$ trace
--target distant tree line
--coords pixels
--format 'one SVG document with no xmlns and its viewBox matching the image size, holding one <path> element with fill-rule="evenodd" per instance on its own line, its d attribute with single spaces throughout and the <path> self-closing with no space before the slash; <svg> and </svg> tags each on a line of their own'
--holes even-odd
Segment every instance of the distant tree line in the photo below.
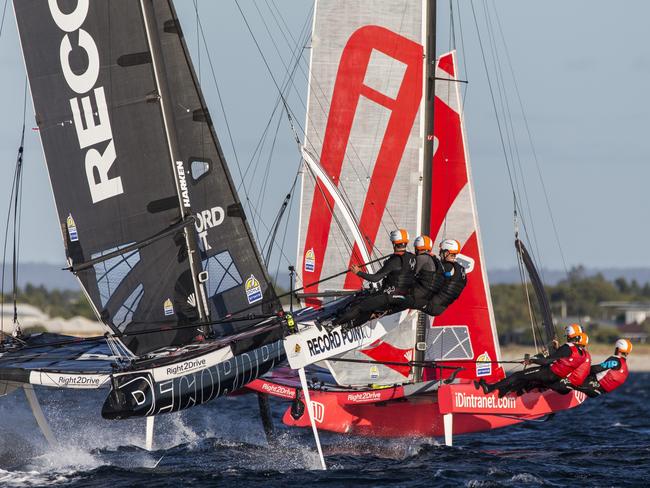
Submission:
<svg viewBox="0 0 650 488">
<path fill-rule="evenodd" d="M 567 278 L 555 285 L 546 287 L 554 315 L 560 322 L 562 313 L 570 317 L 589 318 L 592 323 L 589 331 L 592 341 L 612 342 L 618 335 L 616 329 L 598 322 L 604 318 L 604 310 L 598 305 L 602 301 L 650 301 L 650 284 L 641 285 L 634 280 L 629 281 L 622 277 L 610 282 L 600 274 L 587 276 L 584 267 L 575 267 L 569 271 Z M 502 343 L 515 342 L 529 344 L 533 342 L 531 322 L 531 310 L 534 322 L 541 324 L 541 317 L 532 287 L 528 283 L 528 292 L 531 307 L 529 311 L 525 284 L 499 284 L 490 286 L 497 327 Z M 29 284 L 18 290 L 18 302 L 33 305 L 52 317 L 70 318 L 79 315 L 93 320 L 95 316 L 89 303 L 81 291 L 61 290 L 49 290 L 43 286 L 36 286 Z M 12 298 L 10 294 L 4 293 L 5 312 L 11 305 Z M 650 320 L 644 326 L 650 333 Z M 284 293 L 285 289 L 277 288 L 278 294 Z M 284 301 L 288 303 L 288 296 Z"/>
<path fill-rule="evenodd" d="M 629 281 L 622 277 L 610 282 L 601 274 L 587 276 L 583 267 L 575 267 L 570 270 L 567 277 L 556 285 L 546 287 L 554 316 L 560 322 L 563 313 L 568 317 L 588 319 L 591 323 L 589 332 L 591 341 L 610 342 L 618 337 L 617 329 L 608 324 L 605 315 L 605 310 L 598 304 L 607 301 L 631 301 L 650 302 L 650 284 L 641 285 L 634 280 Z M 524 284 L 500 284 L 490 286 L 497 326 L 502 342 L 517 342 L 530 344 L 533 340 L 530 314 Z M 541 324 L 541 319 L 533 290 L 529 283 L 528 287 L 534 319 Z M 644 325 L 650 333 L 650 323 Z"/>
<path fill-rule="evenodd" d="M 32 305 L 38 308 L 51 317 L 60 317 L 67 319 L 77 316 L 81 316 L 91 319 L 95 319 L 95 315 L 89 303 L 81 291 L 63 290 L 49 290 L 43 286 L 35 286 L 28 283 L 25 287 L 17 290 L 17 302 Z M 5 313 L 12 306 L 13 298 L 10 293 L 4 293 L 4 303 Z"/>
</svg>

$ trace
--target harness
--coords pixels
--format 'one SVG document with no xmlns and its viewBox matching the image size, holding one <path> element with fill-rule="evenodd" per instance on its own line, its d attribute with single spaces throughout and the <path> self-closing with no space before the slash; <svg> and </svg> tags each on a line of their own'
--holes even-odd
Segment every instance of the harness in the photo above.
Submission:
<svg viewBox="0 0 650 488">
<path fill-rule="evenodd" d="M 625 357 L 619 357 L 621 365 L 619 369 L 610 369 L 597 374 L 596 376 L 600 386 L 600 388 L 606 392 L 609 392 L 621 386 L 626 380 L 629 373 Z"/>
<path fill-rule="evenodd" d="M 411 290 L 415 282 L 414 270 L 415 268 L 415 255 L 407 251 L 402 254 L 395 254 L 392 256 L 399 256 L 401 265 L 399 269 L 391 271 L 383 280 L 381 290 L 385 293 L 396 295 L 407 295 Z"/>
</svg>

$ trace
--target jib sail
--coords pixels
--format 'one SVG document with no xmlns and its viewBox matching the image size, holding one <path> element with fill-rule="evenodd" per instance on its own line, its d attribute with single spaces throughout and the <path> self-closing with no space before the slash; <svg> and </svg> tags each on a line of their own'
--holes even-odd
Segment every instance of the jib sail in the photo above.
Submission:
<svg viewBox="0 0 650 488">
<path fill-rule="evenodd" d="M 170 3 L 162 0 L 66 1 L 15 0 L 14 6 L 39 128 L 69 263 L 101 318 L 115 333 L 126 333 L 125 343 L 136 355 L 167 345 L 188 343 L 197 333 L 196 328 L 178 328 L 213 320 L 244 306 L 260 304 L 274 297 L 252 241 L 201 96 Z M 215 327 L 219 333 L 235 332 L 241 326 L 234 323 Z M 168 327 L 168 332 L 146 333 Z"/>
</svg>

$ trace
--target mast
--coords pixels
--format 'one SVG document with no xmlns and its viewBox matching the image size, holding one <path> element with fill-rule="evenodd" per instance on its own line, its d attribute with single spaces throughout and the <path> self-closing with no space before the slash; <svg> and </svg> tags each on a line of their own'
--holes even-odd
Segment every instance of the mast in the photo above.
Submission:
<svg viewBox="0 0 650 488">
<path fill-rule="evenodd" d="M 146 31 L 147 39 L 150 49 L 153 69 L 159 96 L 171 162 L 179 203 L 184 219 L 191 215 L 191 208 L 183 199 L 177 166 L 177 161 L 183 162 L 177 147 L 177 138 L 172 115 L 168 102 L 170 100 L 169 91 L 164 74 L 163 57 L 161 51 L 160 42 L 155 23 L 152 0 L 141 0 L 142 13 Z M 196 237 L 193 231 L 185 225 L 184 231 L 195 294 L 196 304 L 200 319 L 204 320 L 209 316 L 204 289 L 199 280 L 199 276 L 202 271 L 200 267 L 200 259 L 198 255 Z"/>
<path fill-rule="evenodd" d="M 436 63 L 436 18 L 437 0 L 427 0 L 426 19 L 425 73 L 426 85 L 424 89 L 424 126 L 423 177 L 422 206 L 420 228 L 420 234 L 425 235 L 430 235 L 430 226 L 431 214 L 433 154 L 434 142 L 433 138 L 434 130 L 435 69 Z M 419 312 L 417 322 L 415 344 L 414 361 L 421 362 L 425 360 L 426 342 L 426 334 L 428 323 L 428 317 L 424 312 Z M 422 381 L 422 367 L 416 365 L 413 376 L 414 382 Z"/>
</svg>

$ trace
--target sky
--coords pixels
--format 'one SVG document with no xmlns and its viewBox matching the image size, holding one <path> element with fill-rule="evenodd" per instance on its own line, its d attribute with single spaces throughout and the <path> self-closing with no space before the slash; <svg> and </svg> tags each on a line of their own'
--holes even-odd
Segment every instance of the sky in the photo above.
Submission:
<svg viewBox="0 0 650 488">
<path fill-rule="evenodd" d="M 561 0 L 494 0 L 487 2 L 494 27 L 497 13 L 505 42 L 497 35 L 496 51 L 504 72 L 504 95 L 509 103 L 519 157 L 517 173 L 524 208 L 527 228 L 539 262 L 546 268 L 561 269 L 581 264 L 590 267 L 650 267 L 650 232 L 647 197 L 650 179 L 650 95 L 650 34 L 647 29 L 650 7 L 648 1 Z M 192 0 L 179 0 L 175 2 L 201 83 L 235 181 L 239 184 L 276 102 L 278 93 L 234 0 L 197 0 L 208 51 L 197 40 L 197 17 Z M 513 247 L 513 198 L 472 10 L 473 4 L 493 83 L 496 64 L 490 53 L 484 1 L 453 0 L 461 76 L 469 81 L 465 89 L 465 119 L 487 268 L 509 268 L 516 265 Z M 28 100 L 21 245 L 21 261 L 64 264 L 64 254 L 38 133 L 30 129 L 34 126 L 33 108 Z M 9 6 L 0 39 L 0 105 L 3 116 L 0 122 L 0 162 L 5 170 L 0 185 L 0 214 L 4 222 L 20 135 L 25 75 L 12 10 Z M 280 120 L 272 156 L 268 156 L 278 120 L 277 115 L 254 177 L 251 168 L 239 196 L 259 209 L 260 217 L 253 216 L 261 241 L 268 235 L 260 221 L 270 224 L 291 184 L 300 158 L 285 117 Z M 293 41 L 282 37 L 267 6 L 274 2 L 295 39 L 304 25 L 310 25 L 311 0 L 238 0 L 276 80 L 282 79 L 286 71 L 273 46 L 274 40 L 286 62 Z M 299 123 L 303 124 L 307 81 L 299 71 L 288 101 Z M 450 49 L 449 2 L 439 1 L 438 54 Z M 294 260 L 297 219 L 297 206 L 292 207 L 285 244 L 287 257 Z M 509 56 L 537 157 L 536 165 L 507 61 Z M 548 208 L 552 210 L 561 247 L 557 242 Z M 269 182 L 262 199 L 262 181 Z M 219 86 L 220 104 L 212 73 Z M 541 190 L 540 172 L 547 192 Z M 271 41 L 262 17 L 273 35 Z"/>
</svg>

